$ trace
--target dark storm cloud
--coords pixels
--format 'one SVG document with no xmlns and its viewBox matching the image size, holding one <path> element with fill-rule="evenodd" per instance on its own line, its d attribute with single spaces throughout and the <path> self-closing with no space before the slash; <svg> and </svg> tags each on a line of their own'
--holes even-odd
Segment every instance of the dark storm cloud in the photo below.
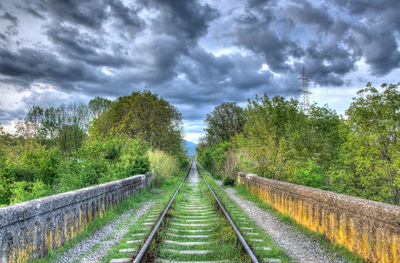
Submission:
<svg viewBox="0 0 400 263">
<path fill-rule="evenodd" d="M 97 82 L 101 80 L 96 73 L 81 63 L 77 61 L 66 63 L 58 59 L 55 54 L 50 53 L 34 49 L 24 48 L 14 52 L 0 48 L 0 70 L 1 74 L 14 78 L 16 78 L 28 84 L 35 80 L 48 80 L 56 83 L 59 82 L 63 82 L 72 80 L 77 81 L 86 81 Z"/>
<path fill-rule="evenodd" d="M 22 7 L 23 10 L 29 14 L 35 17 L 40 19 L 45 20 L 45 17 L 36 10 L 29 5 L 29 1 L 27 4 L 26 2 L 27 6 Z"/>
<path fill-rule="evenodd" d="M 293 41 L 284 35 L 279 36 L 276 31 L 268 27 L 264 21 L 254 17 L 252 20 L 248 18 L 240 20 L 235 29 L 235 33 L 237 40 L 237 44 L 246 48 L 256 53 L 262 54 L 266 62 L 273 71 L 280 72 L 285 72 L 291 68 L 285 63 L 288 59 L 291 56 L 299 58 L 303 53 L 301 46 L 295 41 Z"/>
<path fill-rule="evenodd" d="M 18 26 L 19 22 L 18 18 L 16 16 L 12 15 L 8 12 L 5 12 L 4 14 L 0 16 L 0 19 L 3 19 L 8 21 L 14 26 Z"/>
<path fill-rule="evenodd" d="M 373 1 L 334 0 L 320 5 L 311 4 L 308 0 L 295 1 L 287 6 L 278 8 L 270 1 L 248 0 L 247 4 L 250 11 L 247 15 L 241 17 L 234 33 L 238 44 L 257 54 L 261 54 L 271 69 L 276 72 L 289 72 L 298 71 L 297 67 L 292 67 L 285 63 L 289 57 L 296 58 L 302 58 L 314 82 L 320 85 L 329 85 L 340 86 L 344 84 L 343 76 L 355 70 L 355 64 L 361 57 L 365 58 L 373 74 L 382 76 L 399 67 L 399 60 L 400 54 L 394 31 L 400 30 L 400 17 L 396 10 L 400 10 L 400 1 L 395 0 Z M 342 17 L 331 15 L 329 6 L 327 5 L 332 2 L 343 11 L 360 16 L 355 20 L 346 20 Z M 304 36 L 308 41 L 286 34 L 281 25 L 283 21 L 289 21 L 287 31 L 304 29 L 309 35 Z M 280 30 L 278 35 L 276 28 Z"/>
<path fill-rule="evenodd" d="M 400 52 L 393 32 L 383 29 L 379 26 L 374 25 L 370 25 L 369 28 L 363 25 L 355 28 L 354 29 L 355 34 L 354 38 L 365 58 L 367 63 L 371 66 L 373 73 L 377 75 L 383 75 L 400 66 Z"/>
<path fill-rule="evenodd" d="M 276 3 L 272 1 L 254 0 L 248 0 L 247 4 L 248 8 L 245 14 L 236 18 L 236 21 L 233 33 L 236 39 L 236 44 L 263 56 L 264 60 L 273 71 L 278 72 L 286 72 L 291 68 L 285 63 L 290 56 L 295 57 L 299 57 L 304 54 L 302 48 L 296 40 L 292 40 L 282 29 L 274 28 L 274 23 L 279 23 L 287 19 L 278 20 L 275 14 L 277 10 Z"/>
<path fill-rule="evenodd" d="M 311 41 L 308 45 L 304 59 L 304 64 L 307 65 L 307 72 L 309 76 L 313 81 L 322 85 L 327 85 L 340 86 L 345 84 L 341 76 L 351 71 L 355 68 L 355 63 L 359 58 L 358 56 L 349 52 L 349 48 L 340 47 L 334 42 L 323 43 L 323 44 L 317 42 Z M 297 65 L 298 72 L 303 65 Z"/>
<path fill-rule="evenodd" d="M 148 8 L 160 11 L 159 15 L 153 22 L 153 30 L 157 33 L 172 35 L 182 40 L 195 40 L 206 34 L 209 23 L 213 20 L 218 17 L 219 13 L 208 5 L 201 5 L 198 1 L 192 0 L 140 0 L 141 3 Z"/>
<path fill-rule="evenodd" d="M 45 17 L 49 16 L 53 19 L 63 22 L 67 21 L 72 23 L 86 26 L 92 28 L 96 28 L 98 29 L 102 27 L 103 22 L 107 19 L 109 15 L 106 8 L 106 0 L 90 0 L 86 1 L 74 0 L 62 1 L 42 0 L 38 0 L 34 2 L 34 8 L 36 12 Z"/>
<path fill-rule="evenodd" d="M 351 14 L 358 15 L 360 20 L 363 18 L 364 23 L 355 23 L 351 25 L 351 29 L 354 35 L 350 37 L 353 44 L 353 48 L 358 50 L 359 54 L 365 57 L 367 64 L 371 66 L 373 74 L 382 76 L 388 73 L 395 68 L 399 67 L 400 54 L 395 32 L 400 32 L 400 18 L 399 14 L 400 6 L 400 1 L 396 0 L 364 1 L 366 0 L 333 0 L 333 2 L 343 10 L 347 11 Z"/>
<path fill-rule="evenodd" d="M 24 109 L 23 108 L 13 109 L 3 109 L 3 106 L 1 111 L 0 109 L 0 123 L 3 124 L 9 124 L 11 120 L 14 120 L 23 118 L 26 113 Z M 0 107 L 2 106 L 0 103 Z"/>
<path fill-rule="evenodd" d="M 30 95 L 21 100 L 22 104 L 45 103 L 47 97 L 55 101 L 59 98 L 81 100 L 81 96 L 104 96 L 115 97 L 128 94 L 134 90 L 142 90 L 146 87 L 159 94 L 179 108 L 186 120 L 199 121 L 215 106 L 224 101 L 244 102 L 256 93 L 298 98 L 299 81 L 298 77 L 304 65 L 312 82 L 318 86 L 346 86 L 346 77 L 357 69 L 357 61 L 365 61 L 372 74 L 382 76 L 399 67 L 400 0 L 364 1 L 360 0 L 296 1 L 249 0 L 243 2 L 223 0 L 223 4 L 211 1 L 206 4 L 198 0 L 140 0 L 134 1 L 112 0 L 72 0 L 64 1 L 42 0 L 17 0 L 1 3 L 0 25 L 4 32 L 0 32 L 0 85 L 14 85 L 16 89 L 23 91 L 29 90 Z M 21 112 L 16 113 L 0 110 L 0 121 L 20 116 Z M 19 35 L 29 30 L 19 28 L 37 21 L 36 31 L 23 36 Z M 33 85 L 51 86 L 53 88 L 41 93 L 35 92 Z"/>
<path fill-rule="evenodd" d="M 90 64 L 100 66 L 111 66 L 116 68 L 129 65 L 130 63 L 129 59 L 125 56 L 114 53 L 110 53 L 102 51 L 97 51 L 97 49 L 102 50 L 102 42 L 105 41 L 88 34 L 80 32 L 77 28 L 70 26 L 58 26 L 56 27 L 52 26 L 47 31 L 47 35 L 57 47 L 60 53 L 63 53 L 71 59 L 84 61 Z"/>
<path fill-rule="evenodd" d="M 0 39 L 5 40 L 7 40 L 7 38 L 5 34 L 1 33 L 0 34 Z"/>
<path fill-rule="evenodd" d="M 135 33 L 141 29 L 144 25 L 144 21 L 138 17 L 138 12 L 140 8 L 132 6 L 129 8 L 123 4 L 122 3 L 121 1 L 117 0 L 110 0 L 109 5 L 114 16 L 119 21 L 118 25 L 123 26 L 126 31 L 132 30 L 134 31 L 130 33 Z"/>
<path fill-rule="evenodd" d="M 132 4 L 129 8 L 123 4 L 120 0 L 88 0 L 84 1 L 76 0 L 61 1 L 43 0 L 37 0 L 32 3 L 31 1 L 25 3 L 25 11 L 37 17 L 44 18 L 50 17 L 54 23 L 68 22 L 75 25 L 79 25 L 96 30 L 103 30 L 104 23 L 108 22 L 111 18 L 115 20 L 115 26 L 119 26 L 121 30 L 120 34 L 134 34 L 141 30 L 144 26 L 143 21 L 139 18 L 137 14 L 140 9 L 136 7 Z"/>
<path fill-rule="evenodd" d="M 297 1 L 295 5 L 291 5 L 287 7 L 285 11 L 289 18 L 296 20 L 304 24 L 309 25 L 314 25 L 318 26 L 320 31 L 324 31 L 329 30 L 334 23 L 333 19 L 331 17 L 327 11 L 327 7 L 323 6 L 318 8 L 313 7 L 309 2 L 301 0 L 303 1 Z"/>
</svg>

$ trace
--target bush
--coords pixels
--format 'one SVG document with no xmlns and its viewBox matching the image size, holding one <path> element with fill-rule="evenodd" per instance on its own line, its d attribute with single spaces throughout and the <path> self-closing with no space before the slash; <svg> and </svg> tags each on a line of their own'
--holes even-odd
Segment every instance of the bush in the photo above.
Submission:
<svg viewBox="0 0 400 263">
<path fill-rule="evenodd" d="M 223 185 L 227 186 L 228 185 L 234 186 L 235 185 L 235 181 L 232 177 L 228 176 L 226 176 L 223 180 Z"/>
<path fill-rule="evenodd" d="M 10 200 L 9 199 L 9 198 L 11 194 L 11 180 L 10 180 L 2 175 L 1 172 L 2 172 L 0 169 L 0 207 L 4 205 L 8 205 Z"/>
<path fill-rule="evenodd" d="M 30 182 L 20 181 L 22 182 L 14 182 L 11 188 L 12 197 L 11 198 L 11 204 L 14 204 L 39 198 L 49 195 L 51 195 L 53 192 L 50 186 L 46 185 L 42 181 Z"/>
<path fill-rule="evenodd" d="M 150 162 L 151 170 L 153 174 L 153 181 L 155 185 L 159 185 L 166 179 L 178 175 L 179 171 L 179 164 L 178 160 L 174 157 L 162 151 L 158 150 L 148 151 L 148 155 Z"/>
<path fill-rule="evenodd" d="M 119 160 L 116 164 L 116 171 L 117 179 L 121 179 L 125 178 L 139 174 L 143 174 L 146 172 L 150 171 L 150 163 L 149 158 L 146 152 L 147 152 L 148 148 L 147 144 L 140 141 L 136 140 L 129 139 L 124 146 Z"/>
<path fill-rule="evenodd" d="M 311 160 L 308 160 L 306 167 L 299 169 L 295 174 L 292 180 L 293 183 L 307 186 L 317 188 L 322 188 L 324 179 L 322 171 L 322 168 L 316 164 Z"/>
<path fill-rule="evenodd" d="M 111 138 L 103 140 L 88 140 L 81 149 L 76 152 L 75 156 L 63 162 L 60 168 L 60 175 L 58 179 L 58 183 L 59 191 L 63 192 L 68 191 L 125 178 L 139 174 L 142 174 L 150 170 L 150 164 L 146 152 L 148 148 L 146 144 L 136 140 L 128 139 L 118 139 Z"/>
</svg>

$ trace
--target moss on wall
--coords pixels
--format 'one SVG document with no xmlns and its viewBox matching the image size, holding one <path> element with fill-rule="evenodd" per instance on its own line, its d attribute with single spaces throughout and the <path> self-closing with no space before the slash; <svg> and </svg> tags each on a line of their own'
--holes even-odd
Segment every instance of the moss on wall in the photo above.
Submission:
<svg viewBox="0 0 400 263">
<path fill-rule="evenodd" d="M 106 209 L 111 206 L 115 207 L 124 199 L 133 195 L 143 189 L 149 187 L 152 177 L 151 173 L 144 175 L 139 175 L 117 181 L 39 199 L 11 206 L 0 208 L 0 262 L 3 263 L 27 262 L 32 259 L 45 257 L 49 250 L 61 247 L 68 241 L 75 237 L 84 230 L 86 226 L 91 223 L 96 216 L 102 217 Z"/>
<path fill-rule="evenodd" d="M 293 220 L 311 230 L 321 233 L 330 240 L 344 246 L 351 251 L 357 254 L 368 261 L 376 263 L 400 263 L 400 207 L 377 202 L 343 195 L 265 178 L 250 174 L 239 173 L 238 179 L 238 183 L 245 185 L 250 192 L 260 197 L 263 201 L 272 206 L 280 213 L 289 215 Z"/>
</svg>

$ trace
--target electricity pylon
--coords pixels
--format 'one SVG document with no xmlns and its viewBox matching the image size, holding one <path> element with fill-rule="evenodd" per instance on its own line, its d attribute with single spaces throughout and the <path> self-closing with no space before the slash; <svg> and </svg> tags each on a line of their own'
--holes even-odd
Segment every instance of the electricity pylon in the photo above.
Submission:
<svg viewBox="0 0 400 263">
<path fill-rule="evenodd" d="M 309 80 L 306 75 L 306 71 L 304 66 L 303 65 L 302 73 L 300 77 L 299 78 L 302 82 L 302 89 L 297 91 L 301 92 L 301 104 L 300 102 L 301 109 L 305 114 L 309 114 L 310 110 L 310 107 L 309 96 L 311 93 L 309 90 L 308 86 Z"/>
</svg>

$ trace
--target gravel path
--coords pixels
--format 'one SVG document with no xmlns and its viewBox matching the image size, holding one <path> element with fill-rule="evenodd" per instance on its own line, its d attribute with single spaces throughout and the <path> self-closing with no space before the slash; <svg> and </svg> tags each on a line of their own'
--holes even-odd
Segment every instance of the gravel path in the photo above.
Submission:
<svg viewBox="0 0 400 263">
<path fill-rule="evenodd" d="M 94 232 L 90 237 L 86 238 L 80 242 L 73 248 L 63 253 L 55 262 L 62 263 L 73 262 L 92 263 L 99 262 L 115 244 L 119 243 L 122 238 L 128 232 L 130 224 L 132 224 L 152 207 L 154 203 L 153 200 L 142 204 L 137 210 L 131 209 L 123 213 L 116 219 L 112 221 L 100 229 Z"/>
<path fill-rule="evenodd" d="M 236 190 L 232 188 L 228 188 L 224 190 L 234 202 L 239 205 L 254 223 L 274 240 L 278 246 L 282 247 L 289 256 L 301 263 L 323 263 L 327 262 L 332 263 L 346 263 L 347 261 L 341 258 L 336 257 L 333 254 L 323 250 L 317 241 L 313 240 L 293 227 L 281 222 L 274 216 L 268 212 L 258 207 L 255 203 L 251 202 L 236 194 Z"/>
</svg>

